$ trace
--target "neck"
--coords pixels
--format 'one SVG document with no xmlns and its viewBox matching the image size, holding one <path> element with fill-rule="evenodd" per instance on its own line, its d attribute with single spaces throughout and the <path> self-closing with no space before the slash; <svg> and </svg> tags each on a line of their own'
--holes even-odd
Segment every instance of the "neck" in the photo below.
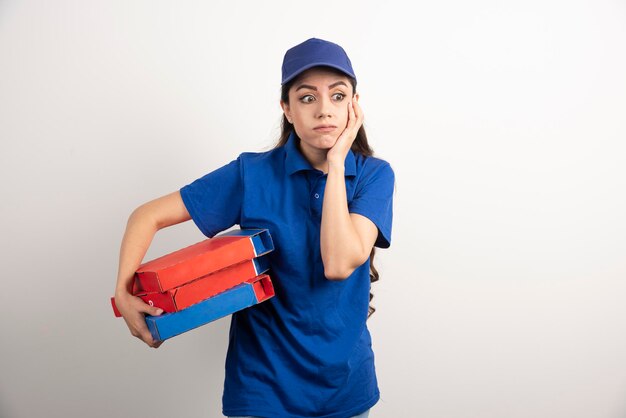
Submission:
<svg viewBox="0 0 626 418">
<path fill-rule="evenodd" d="M 311 148 L 302 145 L 302 142 L 300 142 L 299 148 L 306 160 L 310 163 L 312 167 L 325 173 L 329 172 L 328 171 L 328 167 L 327 156 L 328 150 Z"/>
</svg>

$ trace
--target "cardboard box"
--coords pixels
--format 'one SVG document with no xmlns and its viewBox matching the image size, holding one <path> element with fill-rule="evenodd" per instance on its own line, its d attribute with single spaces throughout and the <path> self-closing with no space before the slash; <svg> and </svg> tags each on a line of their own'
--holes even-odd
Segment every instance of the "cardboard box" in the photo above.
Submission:
<svg viewBox="0 0 626 418">
<path fill-rule="evenodd" d="M 183 333 L 248 307 L 262 302 L 274 296 L 274 290 L 270 277 L 265 273 L 214 296 L 175 313 L 167 313 L 160 316 L 146 316 L 146 323 L 155 341 L 162 341 Z"/>
<path fill-rule="evenodd" d="M 264 229 L 240 229 L 227 232 L 155 259 L 141 265 L 135 274 L 138 282 L 138 288 L 146 293 L 155 292 L 161 292 L 181 286 L 189 282 L 232 265 L 266 254 L 275 248 L 268 230 Z"/>
<path fill-rule="evenodd" d="M 141 291 L 135 294 L 148 304 L 162 309 L 167 313 L 177 312 L 203 300 L 213 296 L 268 271 L 269 267 L 269 262 L 266 256 L 260 256 L 251 260 L 247 260 L 197 279 L 182 286 L 168 290 L 164 292 L 154 292 L 148 293 Z M 115 316 L 120 317 L 121 315 L 117 309 L 114 297 L 111 301 Z"/>
</svg>

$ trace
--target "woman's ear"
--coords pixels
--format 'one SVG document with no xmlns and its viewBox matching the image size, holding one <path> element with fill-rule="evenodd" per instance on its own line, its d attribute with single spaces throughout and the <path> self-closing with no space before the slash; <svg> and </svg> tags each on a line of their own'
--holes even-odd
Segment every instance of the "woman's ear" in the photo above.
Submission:
<svg viewBox="0 0 626 418">
<path fill-rule="evenodd" d="M 290 124 L 292 121 L 290 109 L 288 104 L 281 100 L 280 103 L 282 109 L 284 114 Z"/>
<path fill-rule="evenodd" d="M 354 96 L 353 100 L 356 102 L 358 102 L 359 98 L 359 94 L 357 92 Z"/>
</svg>

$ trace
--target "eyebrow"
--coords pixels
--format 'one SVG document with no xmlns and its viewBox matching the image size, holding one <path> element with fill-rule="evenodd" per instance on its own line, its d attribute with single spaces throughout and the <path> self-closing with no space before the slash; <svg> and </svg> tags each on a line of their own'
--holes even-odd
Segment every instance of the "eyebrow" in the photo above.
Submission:
<svg viewBox="0 0 626 418">
<path fill-rule="evenodd" d="M 304 88 L 312 90 L 317 91 L 317 88 L 314 86 L 303 84 L 302 84 L 298 86 L 295 91 L 297 91 Z M 344 85 L 342 86 L 348 87 L 346 83 L 343 81 L 338 81 L 334 83 L 330 85 L 329 84 L 329 89 L 331 89 L 339 85 Z"/>
</svg>

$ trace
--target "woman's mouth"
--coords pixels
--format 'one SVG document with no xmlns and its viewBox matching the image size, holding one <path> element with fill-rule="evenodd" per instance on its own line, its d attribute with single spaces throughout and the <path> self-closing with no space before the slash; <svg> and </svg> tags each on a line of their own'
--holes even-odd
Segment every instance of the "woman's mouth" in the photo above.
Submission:
<svg viewBox="0 0 626 418">
<path fill-rule="evenodd" d="M 315 127 L 314 126 L 314 130 L 318 132 L 321 132 L 326 133 L 334 131 L 337 127 L 333 125 L 319 125 Z"/>
</svg>

